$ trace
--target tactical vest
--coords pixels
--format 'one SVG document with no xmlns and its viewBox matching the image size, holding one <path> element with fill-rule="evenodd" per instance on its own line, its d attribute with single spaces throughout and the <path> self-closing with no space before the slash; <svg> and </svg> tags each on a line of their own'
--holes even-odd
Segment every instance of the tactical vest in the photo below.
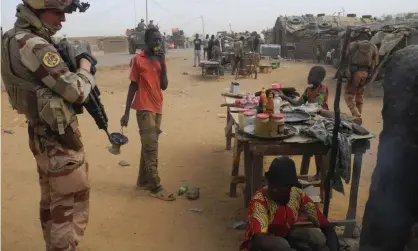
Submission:
<svg viewBox="0 0 418 251">
<path fill-rule="evenodd" d="M 350 61 L 351 65 L 354 65 L 360 67 L 371 68 L 373 63 L 373 55 L 376 49 L 375 46 L 368 41 L 355 41 L 357 42 L 352 42 L 352 47 L 350 55 Z"/>
<path fill-rule="evenodd" d="M 9 102 L 14 110 L 15 110 L 20 114 L 24 114 L 31 124 L 35 125 L 39 123 L 46 124 L 53 131 L 61 135 L 65 133 L 65 128 L 75 120 L 75 115 L 72 106 L 66 102 L 59 96 L 50 89 L 45 86 L 41 81 L 32 74 L 22 77 L 16 74 L 12 68 L 10 49 L 10 41 L 16 37 L 16 35 L 24 33 L 32 33 L 28 30 L 26 30 L 13 28 L 4 34 L 2 40 L 1 73 L 6 90 L 9 98 Z"/>
<path fill-rule="evenodd" d="M 34 78 L 33 81 L 26 79 L 20 77 L 14 74 L 11 63 L 10 50 L 10 42 L 16 35 L 27 32 L 23 30 L 21 31 L 16 31 L 16 28 L 6 32 L 2 39 L 1 69 L 1 72 L 5 87 L 9 98 L 9 102 L 14 110 L 16 110 L 20 114 L 24 114 L 28 120 L 33 121 L 38 119 L 37 103 L 36 91 L 41 87 Z"/>
</svg>

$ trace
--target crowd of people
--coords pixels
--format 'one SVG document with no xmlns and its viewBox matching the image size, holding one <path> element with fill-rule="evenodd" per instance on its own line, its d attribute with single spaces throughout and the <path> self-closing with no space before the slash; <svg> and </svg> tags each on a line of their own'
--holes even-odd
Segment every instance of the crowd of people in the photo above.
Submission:
<svg viewBox="0 0 418 251">
<path fill-rule="evenodd" d="M 89 216 L 89 195 L 88 166 L 83 147 L 76 115 L 69 104 L 83 104 L 96 84 L 94 76 L 94 61 L 88 53 L 81 54 L 78 58 L 78 69 L 75 73 L 70 71 L 51 41 L 51 37 L 62 28 L 61 23 L 65 21 L 65 15 L 71 2 L 64 2 L 57 0 L 40 1 L 36 0 L 25 0 L 17 8 L 17 21 L 14 28 L 6 32 L 2 40 L 2 48 L 8 48 L 7 53 L 2 53 L 2 74 L 12 107 L 28 118 L 29 146 L 36 160 L 41 188 L 40 218 L 47 251 L 75 251 L 84 234 Z M 247 231 L 240 249 L 249 251 L 338 250 L 338 239 L 334 229 L 320 210 L 300 187 L 294 161 L 287 157 L 280 157 L 273 160 L 265 177 L 268 185 L 254 194 L 249 206 Z M 163 109 L 163 91 L 168 88 L 167 70 L 162 35 L 152 22 L 146 27 L 142 19 L 137 29 L 144 29 L 146 48 L 142 50 L 133 58 L 129 75 L 130 81 L 126 101 L 126 108 L 120 121 L 122 127 L 128 126 L 131 109 L 135 110 L 141 143 L 140 166 L 136 185 L 138 189 L 146 190 L 151 197 L 166 201 L 175 201 L 175 195 L 163 188 L 158 170 L 158 148 Z M 345 99 L 353 115 L 360 118 L 362 109 L 362 97 L 367 71 L 377 63 L 376 48 L 365 42 L 368 38 L 363 34 L 349 44 L 347 55 L 350 59 L 350 76 L 345 93 Z M 296 106 L 306 103 L 316 103 L 324 109 L 328 109 L 328 88 L 324 81 L 326 72 L 323 66 L 313 66 L 307 76 L 307 86 L 302 96 L 297 101 L 282 95 L 283 99 Z M 200 63 L 202 47 L 204 53 L 203 58 L 218 61 L 222 58 L 220 41 L 213 35 L 209 38 L 208 34 L 202 41 L 197 34 L 194 41 L 194 67 Z M 242 58 L 244 37 L 234 43 L 235 70 Z M 57 109 L 50 112 L 39 114 L 31 108 L 45 102 L 45 109 Z M 299 229 L 293 225 L 300 220 L 312 222 L 314 227 Z M 54 99 L 33 94 L 39 93 L 40 88 L 49 94 L 54 90 Z M 400 66 L 395 64 L 393 71 Z M 20 99 L 28 96 L 28 100 Z"/>
</svg>

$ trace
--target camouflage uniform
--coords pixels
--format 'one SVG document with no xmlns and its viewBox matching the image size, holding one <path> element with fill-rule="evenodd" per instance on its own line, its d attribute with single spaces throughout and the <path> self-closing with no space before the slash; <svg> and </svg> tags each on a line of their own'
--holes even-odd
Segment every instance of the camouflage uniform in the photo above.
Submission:
<svg viewBox="0 0 418 251">
<path fill-rule="evenodd" d="M 137 112 L 137 120 L 138 126 L 140 130 L 141 140 L 142 145 L 141 150 L 139 173 L 137 181 L 137 187 L 143 187 L 149 185 L 149 190 L 155 190 L 161 187 L 160 180 L 161 182 L 158 171 L 158 139 L 161 132 L 161 126 L 162 114 L 161 114 L 143 110 Z"/>
<path fill-rule="evenodd" d="M 71 104 L 82 104 L 95 84 L 94 77 L 82 68 L 75 73 L 71 73 L 51 42 L 52 31 L 45 24 L 38 26 L 41 22 L 31 10 L 23 5 L 19 5 L 15 26 L 5 34 L 2 40 L 2 74 L 11 105 L 20 114 L 25 114 L 28 120 L 29 146 L 36 160 L 41 190 L 40 211 L 40 219 L 47 250 L 54 251 L 74 251 L 81 240 L 88 222 L 89 198 L 88 164 L 87 164 L 77 120 Z M 41 9 L 51 8 L 63 9 L 73 1 L 62 1 L 24 0 L 28 5 Z"/>
<path fill-rule="evenodd" d="M 362 110 L 363 106 L 363 99 L 365 87 L 367 83 L 369 72 L 372 66 L 366 66 L 350 65 L 350 74 L 347 84 L 346 84 L 344 97 L 348 107 L 350 110 L 353 116 L 357 117 L 361 117 Z M 370 59 L 375 61 L 375 65 L 379 64 L 378 63 L 378 53 L 376 45 L 372 45 L 374 48 L 374 52 L 372 55 L 373 59 Z M 355 42 L 349 44 L 347 52 L 349 58 L 355 46 Z"/>
</svg>

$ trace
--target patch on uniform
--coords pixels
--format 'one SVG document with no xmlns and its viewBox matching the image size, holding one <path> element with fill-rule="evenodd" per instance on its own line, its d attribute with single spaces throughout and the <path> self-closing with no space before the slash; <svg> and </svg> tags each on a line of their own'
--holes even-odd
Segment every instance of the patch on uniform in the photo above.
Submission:
<svg viewBox="0 0 418 251">
<path fill-rule="evenodd" d="M 56 52 L 46 52 L 43 57 L 42 60 L 43 64 L 48 67 L 51 68 L 55 67 L 59 65 L 61 61 L 61 59 L 60 55 Z"/>
</svg>

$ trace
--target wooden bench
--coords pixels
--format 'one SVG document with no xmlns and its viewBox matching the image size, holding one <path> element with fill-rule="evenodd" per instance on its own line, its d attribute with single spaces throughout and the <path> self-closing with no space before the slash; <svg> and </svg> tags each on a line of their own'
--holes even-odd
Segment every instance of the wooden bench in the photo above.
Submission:
<svg viewBox="0 0 418 251">
<path fill-rule="evenodd" d="M 261 65 L 259 66 L 260 72 L 261 73 L 268 73 L 272 71 L 272 66 L 270 65 Z"/>
</svg>

